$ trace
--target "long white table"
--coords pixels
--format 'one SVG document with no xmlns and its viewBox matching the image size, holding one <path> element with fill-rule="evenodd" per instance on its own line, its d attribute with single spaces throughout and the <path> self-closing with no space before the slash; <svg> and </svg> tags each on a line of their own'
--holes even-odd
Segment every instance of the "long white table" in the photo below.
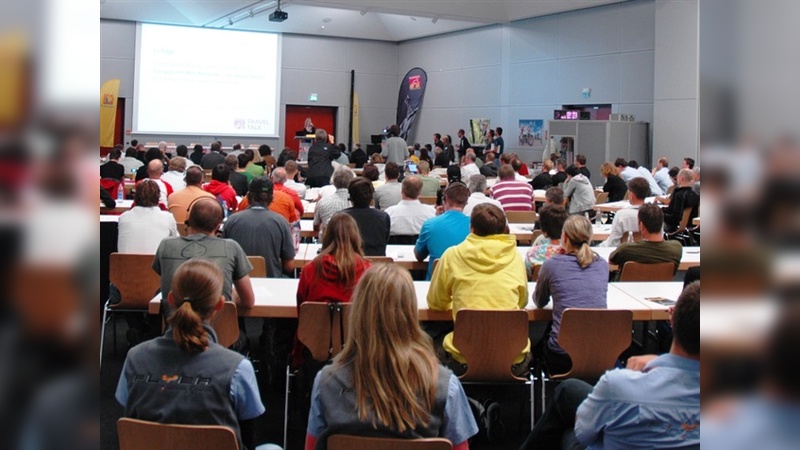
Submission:
<svg viewBox="0 0 800 450">
<path fill-rule="evenodd" d="M 622 200 L 620 201 L 603 203 L 594 205 L 593 210 L 604 212 L 616 212 L 622 209 L 630 208 L 630 202 L 627 200 Z M 656 196 L 652 196 L 645 199 L 645 203 L 654 203 Z M 663 207 L 665 205 L 658 205 Z"/>
<path fill-rule="evenodd" d="M 240 316 L 247 317 L 297 318 L 296 292 L 299 279 L 251 278 L 255 297 L 255 304 L 252 309 L 239 309 Z M 643 292 L 645 296 L 662 295 L 658 285 L 654 287 L 654 294 L 647 294 L 649 283 L 609 283 L 607 302 L 608 309 L 617 310 L 631 310 L 635 321 L 648 321 L 667 316 L 667 307 L 657 308 L 637 299 L 634 295 L 628 293 L 628 289 L 636 293 Z M 420 321 L 452 321 L 452 311 L 434 311 L 427 308 L 427 296 L 430 283 L 425 281 L 414 281 L 419 311 Z M 535 306 L 530 299 L 537 283 L 529 282 L 528 287 L 529 302 L 526 309 L 530 321 L 548 321 L 552 319 L 552 301 L 546 308 L 540 309 Z M 149 313 L 158 315 L 161 305 L 161 294 L 156 294 L 149 303 Z M 671 283 L 679 287 L 681 283 Z M 628 288 L 631 284 L 639 285 Z"/>
<path fill-rule="evenodd" d="M 682 291 L 683 282 L 618 282 L 616 283 L 609 283 L 609 289 L 613 288 L 622 293 L 628 296 L 651 310 L 651 320 L 669 320 L 668 306 L 648 300 L 659 297 L 671 300 L 676 301 Z"/>
</svg>

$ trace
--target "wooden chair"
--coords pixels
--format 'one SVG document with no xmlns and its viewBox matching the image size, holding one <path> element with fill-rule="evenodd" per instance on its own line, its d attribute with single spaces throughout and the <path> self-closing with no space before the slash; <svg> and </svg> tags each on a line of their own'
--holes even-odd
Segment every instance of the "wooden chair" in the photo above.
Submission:
<svg viewBox="0 0 800 450">
<path fill-rule="evenodd" d="M 385 256 L 367 256 L 364 258 L 372 264 L 381 263 L 392 263 L 394 262 L 393 258 Z"/>
<path fill-rule="evenodd" d="M 113 318 L 113 314 L 120 312 L 146 313 L 148 311 L 149 303 L 160 287 L 160 277 L 151 267 L 155 255 L 135 254 L 124 254 L 115 252 L 110 255 L 109 264 L 109 281 L 119 290 L 121 298 L 119 303 L 111 304 L 110 299 L 105 303 L 101 330 L 100 363 L 102 367 L 102 359 L 105 329 L 108 320 Z M 116 322 L 114 322 L 114 346 L 116 350 Z"/>
<path fill-rule="evenodd" d="M 609 194 L 606 192 L 599 192 L 595 191 L 596 199 L 595 204 L 599 204 L 606 203 L 609 201 Z"/>
<path fill-rule="evenodd" d="M 436 196 L 421 196 L 417 199 L 423 204 L 429 205 L 436 206 L 436 202 L 437 198 Z"/>
<path fill-rule="evenodd" d="M 297 339 L 306 347 L 314 360 L 321 362 L 328 362 L 342 350 L 345 342 L 350 310 L 350 305 L 345 303 L 306 302 L 299 305 Z M 291 365 L 287 365 L 284 418 L 284 449 L 287 448 L 288 438 L 289 398 L 291 390 L 290 379 L 296 375 L 291 370 Z"/>
<path fill-rule="evenodd" d="M 558 336 L 558 343 L 568 354 L 572 362 L 572 367 L 568 372 L 561 374 L 551 374 L 550 379 L 558 379 L 577 378 L 587 380 L 595 380 L 608 370 L 614 367 L 620 354 L 630 346 L 632 341 L 632 311 L 625 310 L 588 309 L 568 308 L 563 313 Z"/>
<path fill-rule="evenodd" d="M 217 334 L 218 344 L 226 348 L 228 348 L 239 340 L 240 330 L 238 320 L 238 313 L 236 305 L 232 302 L 225 301 L 222 310 L 217 313 L 212 319 L 210 324 Z"/>
<path fill-rule="evenodd" d="M 676 265 L 670 262 L 658 263 L 641 263 L 632 261 L 628 261 L 623 266 L 620 273 L 619 281 L 624 282 L 641 282 L 668 281 L 672 281 L 676 270 Z"/>
<path fill-rule="evenodd" d="M 693 207 L 688 207 L 683 210 L 682 217 L 677 230 L 671 233 L 666 233 L 666 238 L 669 240 L 678 240 L 685 246 L 695 246 L 696 242 L 688 228 L 690 223 Z"/>
<path fill-rule="evenodd" d="M 435 450 L 452 450 L 452 444 L 449 440 L 442 438 L 408 439 L 367 437 L 337 434 L 328 437 L 327 442 L 327 448 L 330 450 Z"/>
<path fill-rule="evenodd" d="M 227 427 L 214 425 L 193 425 L 163 424 L 128 418 L 120 418 L 117 423 L 120 450 L 239 450 L 237 438 L 233 430 Z"/>
<path fill-rule="evenodd" d="M 508 223 L 524 223 L 528 224 L 533 223 L 537 221 L 537 215 L 535 211 L 507 211 L 505 212 Z"/>
<path fill-rule="evenodd" d="M 42 337 L 54 342 L 74 334 L 74 320 L 82 314 L 84 296 L 82 294 L 72 269 L 55 265 L 32 265 L 26 264 L 14 269 L 9 275 L 9 282 L 12 293 L 11 300 L 16 319 L 20 320 L 28 336 Z"/>
<path fill-rule="evenodd" d="M 637 242 L 641 242 L 642 240 L 642 236 L 640 232 L 633 232 L 629 231 L 624 233 L 622 238 L 621 239 L 620 243 Z"/>
<path fill-rule="evenodd" d="M 249 274 L 250 278 L 267 278 L 268 274 L 264 257 L 260 256 L 248 256 L 247 258 L 253 267 Z"/>
<path fill-rule="evenodd" d="M 462 383 L 504 383 L 519 384 L 530 383 L 531 428 L 534 424 L 534 404 L 533 379 L 518 377 L 512 371 L 513 362 L 528 343 L 528 316 L 526 310 L 478 310 L 462 309 L 457 312 L 454 325 L 453 344 L 467 361 L 467 371 L 459 377 Z"/>
<path fill-rule="evenodd" d="M 534 264 L 532 267 L 531 276 L 529 281 L 531 281 L 536 282 L 538 279 L 539 273 L 541 269 L 542 265 L 538 264 Z"/>
</svg>

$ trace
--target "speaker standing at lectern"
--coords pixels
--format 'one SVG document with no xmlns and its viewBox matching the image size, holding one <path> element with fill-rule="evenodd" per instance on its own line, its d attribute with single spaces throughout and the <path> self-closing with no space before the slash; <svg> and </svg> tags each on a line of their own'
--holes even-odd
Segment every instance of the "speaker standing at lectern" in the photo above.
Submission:
<svg viewBox="0 0 800 450">
<path fill-rule="evenodd" d="M 306 117 L 304 124 L 304 128 L 296 132 L 296 136 L 304 136 L 312 134 L 314 134 L 316 130 L 310 117 Z"/>
</svg>

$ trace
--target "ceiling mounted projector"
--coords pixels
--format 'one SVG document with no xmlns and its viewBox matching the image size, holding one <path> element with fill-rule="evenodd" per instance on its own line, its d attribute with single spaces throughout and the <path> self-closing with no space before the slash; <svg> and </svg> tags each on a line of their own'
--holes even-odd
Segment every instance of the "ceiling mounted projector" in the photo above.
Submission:
<svg viewBox="0 0 800 450">
<path fill-rule="evenodd" d="M 285 21 L 288 17 L 288 13 L 287 13 L 283 11 L 277 10 L 275 11 L 269 15 L 269 21 L 274 22 L 281 22 Z"/>
</svg>

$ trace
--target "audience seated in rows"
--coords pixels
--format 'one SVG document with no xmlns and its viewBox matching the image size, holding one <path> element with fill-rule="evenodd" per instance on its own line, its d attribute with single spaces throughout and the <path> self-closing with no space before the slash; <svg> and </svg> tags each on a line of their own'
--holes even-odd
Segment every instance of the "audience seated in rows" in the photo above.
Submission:
<svg viewBox="0 0 800 450">
<path fill-rule="evenodd" d="M 155 160 L 159 161 L 162 165 L 161 173 L 166 172 L 168 169 L 165 163 L 164 164 L 163 156 L 158 148 L 154 147 L 147 150 L 144 154 L 144 164 L 138 168 L 135 177 L 136 182 L 149 177 L 149 173 L 151 169 L 149 163 Z"/>
<path fill-rule="evenodd" d="M 163 171 L 163 165 L 160 159 L 153 159 L 145 166 L 147 169 L 147 179 L 148 179 L 156 183 L 159 188 L 159 205 L 162 209 L 167 210 L 168 198 L 173 192 L 172 186 L 161 179 Z M 143 180 L 138 180 L 137 187 L 140 182 Z"/>
<path fill-rule="evenodd" d="M 698 212 L 700 201 L 699 195 L 692 188 L 694 176 L 693 172 L 689 169 L 681 169 L 677 177 L 677 185 L 673 191 L 669 199 L 668 205 L 664 210 L 664 217 L 665 231 L 669 233 L 676 231 L 679 227 L 683 216 L 684 209 L 691 208 L 689 221 L 698 216 Z M 664 203 L 663 197 L 657 197 L 656 201 Z"/>
<path fill-rule="evenodd" d="M 594 386 L 577 379 L 566 380 L 557 387 L 554 396 L 520 450 L 547 448 L 687 448 L 700 446 L 700 284 L 696 281 L 685 288 L 678 299 L 671 316 L 674 337 L 669 354 L 636 356 L 628 359 L 627 368 L 608 371 Z"/>
<path fill-rule="evenodd" d="M 243 153 L 247 158 L 247 164 L 245 168 L 245 175 L 248 179 L 248 183 L 253 179 L 264 175 L 265 171 L 264 167 L 255 163 L 255 152 L 251 149 L 246 149 Z"/>
<path fill-rule="evenodd" d="M 606 308 L 609 272 L 608 263 L 592 251 L 589 245 L 592 237 L 592 226 L 588 219 L 580 215 L 571 215 L 564 223 L 561 239 L 561 246 L 565 254 L 554 254 L 542 264 L 533 296 L 534 303 L 540 308 L 544 308 L 550 301 L 552 296 L 553 306 L 551 331 L 543 350 L 545 362 L 549 373 L 566 373 L 571 367 L 570 359 L 558 343 L 558 333 L 563 312 L 568 308 Z"/>
<path fill-rule="evenodd" d="M 401 195 L 402 199 L 395 205 L 384 209 L 390 218 L 391 223 L 390 236 L 406 236 L 413 237 L 414 241 L 419 234 L 424 223 L 429 219 L 435 216 L 436 211 L 434 207 L 420 202 L 419 197 L 423 185 L 418 176 L 410 175 L 403 180 L 401 187 Z"/>
<path fill-rule="evenodd" d="M 628 162 L 629 167 L 636 169 L 640 176 L 645 179 L 648 183 L 650 187 L 651 192 L 654 195 L 662 195 L 663 193 L 661 189 L 649 170 L 645 167 L 640 166 L 636 161 L 632 160 Z"/>
<path fill-rule="evenodd" d="M 399 165 L 393 162 L 387 162 L 384 171 L 385 183 L 375 188 L 374 198 L 375 208 L 384 210 L 399 203 L 401 199 L 401 185 L 398 180 L 400 173 L 400 169 Z"/>
<path fill-rule="evenodd" d="M 226 156 L 222 151 L 221 145 L 218 141 L 211 144 L 209 152 L 203 155 L 200 163 L 201 167 L 205 170 L 212 170 L 219 165 L 224 163 L 224 157 Z"/>
<path fill-rule="evenodd" d="M 566 182 L 567 178 L 566 170 L 567 166 L 566 160 L 560 158 L 556 160 L 555 165 L 556 172 L 552 176 L 552 186 L 560 186 L 563 188 L 562 184 Z"/>
<path fill-rule="evenodd" d="M 358 226 L 362 241 L 364 254 L 368 256 L 385 256 L 391 228 L 391 221 L 389 215 L 385 212 L 369 206 L 375 192 L 371 182 L 363 177 L 356 177 L 350 182 L 348 190 L 352 207 L 342 210 L 354 218 Z"/>
<path fill-rule="evenodd" d="M 663 228 L 664 222 L 664 214 L 659 206 L 652 204 L 646 204 L 639 207 L 637 216 L 638 220 L 637 227 L 642 236 L 642 242 L 621 243 L 612 253 L 609 258 L 610 262 L 622 268 L 626 262 L 631 261 L 648 264 L 655 263 L 669 262 L 673 263 L 677 272 L 682 256 L 682 246 L 680 242 L 675 240 L 669 241 L 664 240 Z"/>
<path fill-rule="evenodd" d="M 603 192 L 608 193 L 608 202 L 614 202 L 623 200 L 627 191 L 626 183 L 619 175 L 619 171 L 612 163 L 606 162 L 600 167 L 601 175 L 607 180 L 603 186 Z"/>
<path fill-rule="evenodd" d="M 618 171 L 620 176 L 626 183 L 632 179 L 640 176 L 640 173 L 635 169 L 637 168 L 630 167 L 628 162 L 623 158 L 617 158 L 614 163 L 614 164 Z"/>
<path fill-rule="evenodd" d="M 241 197 L 246 195 L 250 180 L 245 171 L 247 163 L 247 155 L 241 153 L 238 155 L 228 154 L 224 159 L 224 164 L 229 173 L 229 183 L 236 195 Z"/>
<path fill-rule="evenodd" d="M 480 170 L 475 162 L 477 158 L 474 152 L 467 152 L 463 158 L 465 158 L 461 166 L 461 176 L 462 180 L 468 180 L 471 176 L 480 174 Z"/>
<path fill-rule="evenodd" d="M 230 239 L 238 243 L 248 256 L 260 256 L 265 259 L 268 277 L 280 278 L 293 272 L 295 254 L 294 241 L 289 223 L 285 218 L 268 209 L 273 200 L 274 188 L 268 177 L 257 177 L 250 183 L 247 196 L 249 204 L 247 208 L 230 216 L 223 227 L 223 238 Z"/>
<path fill-rule="evenodd" d="M 130 146 L 125 152 L 125 156 L 121 158 L 118 162 L 123 165 L 125 174 L 129 174 L 134 173 L 143 165 L 143 162 L 136 158 L 136 149 Z"/>
<path fill-rule="evenodd" d="M 576 166 L 572 165 L 565 169 L 568 177 L 564 186 L 564 192 L 565 198 L 569 199 L 569 203 L 568 210 L 570 214 L 585 214 L 592 213 L 592 209 L 595 204 L 596 197 L 590 179 L 583 175 Z"/>
<path fill-rule="evenodd" d="M 628 232 L 633 233 L 639 231 L 639 220 L 637 215 L 639 208 L 643 205 L 646 198 L 650 196 L 650 186 L 644 178 L 638 177 L 630 180 L 627 184 L 627 190 L 629 193 L 629 206 L 620 210 L 616 211 L 608 238 L 598 245 L 602 247 L 615 247 L 619 245 L 624 234 Z"/>
<path fill-rule="evenodd" d="M 442 256 L 447 249 L 464 241 L 470 231 L 470 218 L 463 214 L 469 195 L 469 190 L 462 182 L 448 184 L 443 193 L 443 206 L 437 210 L 437 216 L 427 220 L 422 227 L 414 249 L 415 258 L 419 261 L 429 258 L 426 280 L 430 280 L 433 269 L 433 262 Z"/>
<path fill-rule="evenodd" d="M 159 208 L 159 201 L 160 189 L 156 182 L 152 180 L 145 179 L 138 184 L 135 194 L 134 207 L 120 215 L 118 225 L 118 234 L 117 249 L 118 253 L 141 254 L 154 254 L 162 239 L 169 237 L 174 237 L 178 235 L 176 222 L 172 214 Z"/>
<path fill-rule="evenodd" d="M 502 164 L 499 170 L 499 174 L 498 181 L 490 188 L 493 198 L 501 203 L 504 211 L 531 211 L 533 207 L 533 188 L 526 182 L 516 180 L 513 168 L 507 164 Z"/>
<path fill-rule="evenodd" d="M 200 165 L 202 161 L 204 154 L 204 150 L 202 144 L 197 144 L 193 146 L 193 150 L 189 157 L 193 164 Z"/>
<path fill-rule="evenodd" d="M 534 190 L 545 190 L 553 185 L 552 178 L 549 171 L 553 170 L 554 166 L 553 161 L 549 160 L 545 160 L 542 166 L 542 171 L 531 180 L 530 184 Z"/>
<path fill-rule="evenodd" d="M 498 201 L 489 197 L 485 194 L 487 190 L 487 182 L 486 177 L 480 174 L 476 174 L 466 179 L 468 188 L 470 192 L 470 196 L 465 207 L 464 208 L 463 213 L 468 216 L 471 216 L 473 208 L 479 204 L 488 203 L 497 206 L 502 209 L 502 204 Z"/>
<path fill-rule="evenodd" d="M 673 185 L 673 181 L 669 175 L 669 160 L 665 157 L 660 157 L 656 165 L 653 169 L 652 174 L 658 185 L 661 189 L 661 191 L 665 196 L 669 190 Z"/>
<path fill-rule="evenodd" d="M 106 179 L 113 179 L 118 181 L 122 181 L 126 173 L 126 169 L 119 161 L 122 155 L 122 146 L 118 145 L 113 148 L 108 155 L 108 161 L 100 166 L 100 177 Z"/>
<path fill-rule="evenodd" d="M 516 248 L 516 238 L 508 233 L 505 215 L 499 207 L 489 204 L 482 204 L 475 207 L 470 218 L 470 233 L 463 242 L 450 248 L 445 251 L 433 273 L 427 299 L 429 309 L 441 311 L 452 311 L 454 321 L 460 309 L 483 309 L 490 310 L 523 309 L 528 302 L 527 280 L 524 263 Z M 454 345 L 452 333 L 447 333 L 442 344 L 445 354 L 441 354 L 444 363 L 458 374 L 465 373 L 466 361 Z M 530 343 L 515 360 L 514 372 L 519 375 L 528 372 Z"/>
<path fill-rule="evenodd" d="M 349 195 L 348 188 L 350 183 L 355 177 L 354 173 L 347 167 L 341 167 L 336 170 L 332 176 L 332 185 L 335 189 L 334 193 L 318 200 L 314 213 L 313 224 L 314 230 L 320 232 L 320 236 L 324 234 L 324 230 L 332 216 L 338 212 L 350 207 Z"/>
<path fill-rule="evenodd" d="M 548 259 L 556 254 L 563 254 L 563 249 L 561 246 L 561 237 L 564 224 L 569 215 L 563 206 L 547 204 L 543 206 L 539 212 L 539 223 L 541 227 L 542 235 L 533 242 L 530 250 L 528 250 L 524 259 L 529 279 L 533 275 L 534 266 L 541 265 Z"/>
<path fill-rule="evenodd" d="M 584 175 L 587 179 L 591 179 L 591 174 L 589 170 L 586 166 L 587 160 L 586 156 L 581 154 L 577 154 L 574 159 L 574 164 L 578 169 L 582 175 Z"/>
<path fill-rule="evenodd" d="M 424 161 L 420 161 L 418 165 L 419 177 L 423 184 L 423 187 L 420 194 L 422 196 L 431 197 L 436 196 L 441 186 L 440 177 L 430 176 L 430 166 L 428 162 Z"/>
<path fill-rule="evenodd" d="M 469 446 L 468 439 L 479 432 L 460 381 L 450 371 L 438 364 L 430 339 L 420 327 L 415 291 L 409 272 L 395 265 L 377 264 L 366 271 L 355 289 L 344 350 L 317 375 L 313 385 L 305 448 L 322 447 L 331 434 L 365 435 L 382 437 L 409 438 L 443 437 L 451 441 L 456 450 L 466 450 Z"/>
<path fill-rule="evenodd" d="M 286 186 L 285 184 L 288 180 L 288 176 L 285 168 L 277 168 L 271 173 L 270 177 L 273 184 L 274 191 L 283 193 L 291 199 L 295 209 L 296 209 L 298 217 L 302 216 L 305 210 L 303 203 L 298 193 L 294 190 Z"/>
<path fill-rule="evenodd" d="M 230 172 L 224 163 L 218 165 L 213 168 L 211 181 L 203 186 L 204 190 L 214 195 L 218 202 L 223 205 L 230 211 L 235 211 L 239 205 L 237 198 L 236 193 L 229 183 Z"/>
<path fill-rule="evenodd" d="M 304 184 L 297 181 L 298 173 L 298 167 L 296 161 L 292 160 L 288 160 L 283 166 L 286 171 L 287 179 L 285 186 L 295 190 L 300 198 L 304 199 L 306 194 L 307 188 Z"/>
<path fill-rule="evenodd" d="M 485 160 L 480 169 L 480 173 L 488 178 L 497 177 L 498 173 L 498 168 L 495 162 L 495 153 L 488 153 L 484 155 Z"/>
<path fill-rule="evenodd" d="M 169 161 L 168 168 L 169 170 L 165 173 L 161 175 L 161 179 L 166 183 L 172 187 L 173 193 L 182 191 L 186 186 L 184 173 L 186 169 L 186 163 L 187 159 L 180 157 L 174 157 Z"/>
<path fill-rule="evenodd" d="M 185 176 L 186 187 L 179 192 L 175 192 L 168 197 L 169 210 L 173 215 L 177 223 L 184 223 L 187 217 L 191 205 L 199 198 L 210 198 L 214 200 L 215 196 L 202 189 L 203 178 L 204 176 L 203 171 L 200 166 L 195 165 L 186 169 Z"/>
</svg>

